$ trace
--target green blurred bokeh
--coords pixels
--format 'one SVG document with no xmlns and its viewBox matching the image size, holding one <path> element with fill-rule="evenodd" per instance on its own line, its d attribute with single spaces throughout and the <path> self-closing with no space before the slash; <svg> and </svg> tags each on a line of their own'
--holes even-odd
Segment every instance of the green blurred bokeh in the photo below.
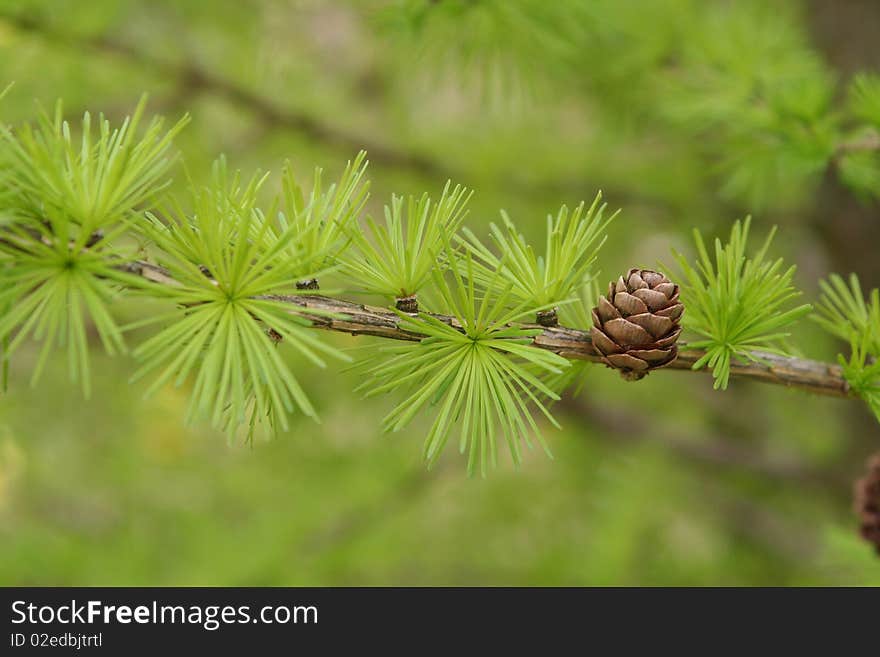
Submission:
<svg viewBox="0 0 880 657">
<path fill-rule="evenodd" d="M 742 382 L 716 393 L 708 376 L 664 371 L 633 385 L 596 366 L 588 371 L 582 393 L 556 406 L 564 430 L 544 429 L 555 459 L 535 450 L 517 472 L 506 461 L 486 479 L 467 479 L 463 461 L 451 448 L 432 472 L 420 460 L 425 419 L 400 434 L 381 434 L 380 421 L 393 400 L 362 400 L 352 393 L 358 374 L 299 364 L 322 418 L 321 425 L 296 417 L 289 432 L 252 447 L 231 443 L 205 426 L 183 426 L 187 390 L 170 388 L 147 400 L 140 385 L 126 383 L 134 367 L 130 357 L 107 358 L 95 344 L 93 397 L 84 401 L 58 357 L 35 388 L 27 385 L 36 350 L 25 350 L 12 366 L 10 391 L 0 397 L 0 583 L 46 585 L 523 585 L 880 584 L 880 562 L 858 538 L 850 506 L 851 483 L 880 438 L 880 430 L 861 405 Z M 610 206 L 623 208 L 599 262 L 605 277 L 635 265 L 670 264 L 670 247 L 689 252 L 692 226 L 714 236 L 751 211 L 760 234 L 780 224 L 776 251 L 799 266 L 797 283 L 811 299 L 828 271 L 856 269 L 876 287 L 877 205 L 860 204 L 823 171 L 805 180 L 774 179 L 771 189 L 731 188 L 713 158 L 739 142 L 712 141 L 694 122 L 707 105 L 739 102 L 727 86 L 691 61 L 713 63 L 757 40 L 781 61 L 811 61 L 829 80 L 878 63 L 876 41 L 858 25 L 880 19 L 870 1 L 830 14 L 831 2 L 781 2 L 769 24 L 758 3 L 692 2 L 579 3 L 603 30 L 581 36 L 595 46 L 568 53 L 556 34 L 564 23 L 550 2 L 539 14 L 511 12 L 501 24 L 472 19 L 461 0 L 439 18 L 425 13 L 444 2 L 318 1 L 6 1 L 0 12 L 0 87 L 16 82 L 0 106 L 0 118 L 15 125 L 63 97 L 69 117 L 91 109 L 119 120 L 148 91 L 152 109 L 173 119 L 188 111 L 194 119 L 176 143 L 183 157 L 173 188 L 183 190 L 185 175 L 204 180 L 220 152 L 247 173 L 259 168 L 277 172 L 286 158 L 306 177 L 317 164 L 335 175 L 362 145 L 370 150 L 371 212 L 377 213 L 393 193 L 439 192 L 448 176 L 476 190 L 467 223 L 483 235 L 502 207 L 537 240 L 547 213 L 604 192 Z M 800 323 L 795 342 L 809 356 L 831 360 L 839 347 L 809 322 Z M 124 318 L 154 310 L 130 299 L 118 308 Z M 683 22 L 696 32 L 686 48 L 673 38 Z M 673 77 L 655 75 L 674 54 L 681 68 Z M 378 343 L 329 335 L 341 347 Z M 854 31 L 845 45 L 834 39 L 847 20 Z"/>
</svg>

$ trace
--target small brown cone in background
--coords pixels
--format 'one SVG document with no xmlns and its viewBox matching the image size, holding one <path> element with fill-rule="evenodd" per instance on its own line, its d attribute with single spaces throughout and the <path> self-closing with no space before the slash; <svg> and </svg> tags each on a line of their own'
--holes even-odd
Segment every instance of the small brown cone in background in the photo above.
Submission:
<svg viewBox="0 0 880 657">
<path fill-rule="evenodd" d="M 671 363 L 677 356 L 677 347 L 675 343 L 681 332 L 679 321 L 684 309 L 683 305 L 679 300 L 679 287 L 661 274 L 650 270 L 630 269 L 628 273 L 610 284 L 607 296 L 601 297 L 592 312 L 593 324 L 591 334 L 593 345 L 607 366 L 620 370 L 624 377 L 631 380 L 639 380 L 651 370 Z"/>
<path fill-rule="evenodd" d="M 856 482 L 854 500 L 855 510 L 858 516 L 860 533 L 863 538 L 874 546 L 880 556 L 880 454 L 875 454 L 869 461 L 867 474 L 861 479 Z"/>
</svg>

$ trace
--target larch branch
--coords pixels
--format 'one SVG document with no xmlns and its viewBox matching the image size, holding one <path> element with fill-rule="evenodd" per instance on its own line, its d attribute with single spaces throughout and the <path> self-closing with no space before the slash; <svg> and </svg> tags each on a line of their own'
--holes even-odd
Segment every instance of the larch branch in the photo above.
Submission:
<svg viewBox="0 0 880 657">
<path fill-rule="evenodd" d="M 291 312 L 296 313 L 298 307 L 321 311 L 321 315 L 303 314 L 317 328 L 346 333 L 409 341 L 418 341 L 427 336 L 402 328 L 402 316 L 389 309 L 316 294 L 297 294 L 265 297 L 291 305 Z M 732 363 L 730 376 L 784 386 L 826 396 L 843 397 L 855 397 L 843 375 L 841 366 L 820 361 L 784 356 L 755 350 L 752 354 L 759 362 Z M 560 326 L 546 327 L 535 324 L 522 324 L 527 328 L 542 329 L 533 339 L 534 346 L 551 351 L 570 360 L 580 360 L 601 363 L 601 357 L 593 346 L 589 331 Z M 122 266 L 126 271 L 140 276 L 156 284 L 173 285 L 177 283 L 163 268 L 146 262 L 138 261 Z M 678 357 L 663 369 L 694 371 L 692 366 L 706 354 L 703 350 L 688 349 L 686 344 L 680 344 Z M 445 315 L 431 314 L 436 318 L 454 327 L 461 327 L 456 319 Z M 698 371 L 709 372 L 704 368 Z"/>
</svg>

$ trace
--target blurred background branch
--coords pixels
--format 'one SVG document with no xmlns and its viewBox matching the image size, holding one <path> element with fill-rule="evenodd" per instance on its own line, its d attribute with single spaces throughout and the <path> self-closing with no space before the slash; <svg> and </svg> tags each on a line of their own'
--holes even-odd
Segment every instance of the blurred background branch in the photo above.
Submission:
<svg viewBox="0 0 880 657">
<path fill-rule="evenodd" d="M 246 88 L 206 70 L 190 64 L 172 62 L 141 51 L 129 44 L 104 36 L 91 37 L 74 35 L 55 28 L 37 18 L 0 12 L 0 19 L 20 30 L 33 33 L 56 44 L 65 44 L 73 50 L 89 49 L 105 54 L 122 57 L 144 67 L 154 70 L 169 80 L 173 80 L 182 98 L 175 99 L 183 105 L 193 94 L 206 93 L 215 94 L 252 112 L 264 123 L 267 129 L 285 129 L 294 130 L 347 154 L 363 149 L 368 151 L 373 160 L 386 166 L 410 168 L 427 175 L 448 176 L 441 165 L 425 156 L 397 150 L 375 141 L 368 135 L 357 135 L 322 122 L 305 113 L 277 106 L 271 101 Z"/>
</svg>

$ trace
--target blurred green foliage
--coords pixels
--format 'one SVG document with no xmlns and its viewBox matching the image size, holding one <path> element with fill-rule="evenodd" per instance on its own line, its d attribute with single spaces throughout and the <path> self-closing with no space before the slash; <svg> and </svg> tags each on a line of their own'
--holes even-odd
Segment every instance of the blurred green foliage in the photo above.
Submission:
<svg viewBox="0 0 880 657">
<path fill-rule="evenodd" d="M 751 213 L 758 242 L 779 223 L 778 255 L 799 266 L 794 283 L 814 299 L 821 277 L 855 268 L 867 288 L 876 287 L 877 150 L 865 149 L 878 130 L 876 72 L 851 80 L 817 44 L 813 3 L 710 0 L 565 2 L 429 0 L 66 1 L 8 0 L 0 10 L 0 88 L 16 83 L 0 102 L 0 118 L 16 126 L 62 97 L 71 117 L 88 110 L 119 120 L 148 91 L 150 111 L 193 120 L 175 141 L 189 178 L 207 182 L 215 156 L 224 153 L 233 168 L 271 170 L 266 186 L 280 190 L 285 159 L 302 175 L 319 165 L 335 178 L 362 147 L 371 157 L 369 213 L 378 217 L 394 193 L 419 195 L 441 189 L 448 177 L 474 190 L 465 224 L 483 239 L 503 207 L 533 244 L 562 203 L 573 207 L 602 190 L 611 210 L 622 207 L 598 263 L 607 279 L 631 267 L 670 263 L 670 248 L 693 255 L 688 235 L 694 225 L 708 236 L 727 234 L 733 219 Z M 444 454 L 432 472 L 424 472 L 419 451 L 431 418 L 417 418 L 402 432 L 383 435 L 380 423 L 395 401 L 352 394 L 361 377 L 295 361 L 323 423 L 295 416 L 288 431 L 272 442 L 230 444 L 206 426 L 183 427 L 187 390 L 167 388 L 145 401 L 143 384 L 123 385 L 136 366 L 128 357 L 108 358 L 92 329 L 93 393 L 88 402 L 66 382 L 65 363 L 49 360 L 38 387 L 26 386 L 40 351 L 23 345 L 0 403 L 0 584 L 880 584 L 880 563 L 855 535 L 849 491 L 880 431 L 862 406 L 732 381 L 727 392 L 714 392 L 710 376 L 663 372 L 632 385 L 597 367 L 586 370 L 582 395 L 553 406 L 562 431 L 537 418 L 556 459 L 528 451 L 519 470 L 503 465 L 486 480 L 467 479 L 454 454 Z M 797 343 L 810 355 L 831 360 L 840 347 L 816 325 L 800 322 Z M 149 301 L 129 300 L 117 308 L 131 322 L 158 311 Z M 375 348 L 377 342 L 328 336 L 339 348 Z M 182 190 L 187 177 L 178 169 L 172 188 Z M 869 20 L 852 12 L 840 20 Z"/>
</svg>

